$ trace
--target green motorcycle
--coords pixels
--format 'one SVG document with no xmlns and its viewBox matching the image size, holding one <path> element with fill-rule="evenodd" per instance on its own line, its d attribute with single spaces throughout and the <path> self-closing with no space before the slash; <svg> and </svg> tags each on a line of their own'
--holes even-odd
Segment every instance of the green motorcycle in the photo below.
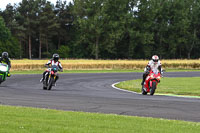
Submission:
<svg viewBox="0 0 200 133">
<path fill-rule="evenodd" d="M 9 68 L 7 64 L 0 63 L 0 84 L 4 81 L 5 81 L 8 74 L 8 70 Z"/>
</svg>

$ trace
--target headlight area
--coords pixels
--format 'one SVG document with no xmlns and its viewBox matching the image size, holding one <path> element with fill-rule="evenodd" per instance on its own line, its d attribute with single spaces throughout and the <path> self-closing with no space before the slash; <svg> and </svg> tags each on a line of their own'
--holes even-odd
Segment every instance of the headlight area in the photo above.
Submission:
<svg viewBox="0 0 200 133">
<path fill-rule="evenodd" d="M 160 79 L 162 77 L 158 76 L 157 79 Z"/>
<path fill-rule="evenodd" d="M 155 79 L 154 75 L 151 75 L 152 80 L 154 77 Z"/>
</svg>

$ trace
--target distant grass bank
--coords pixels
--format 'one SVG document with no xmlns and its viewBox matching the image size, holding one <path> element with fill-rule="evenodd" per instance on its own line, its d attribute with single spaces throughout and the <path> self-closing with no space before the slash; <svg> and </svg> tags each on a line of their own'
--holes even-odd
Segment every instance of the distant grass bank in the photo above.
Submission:
<svg viewBox="0 0 200 133">
<path fill-rule="evenodd" d="M 181 95 L 196 96 L 200 96 L 200 77 L 190 77 L 172 78 L 168 78 L 164 77 L 163 79 L 162 77 L 160 84 L 159 82 L 158 86 L 156 90 L 156 93 L 167 94 Z M 116 87 L 132 91 L 136 92 L 141 93 L 141 83 L 142 79 L 136 79 L 138 80 L 133 80 L 121 82 L 120 83 L 116 85 Z"/>
<path fill-rule="evenodd" d="M 62 111 L 46 109 L 30 108 L 23 107 L 1 106 L 0 104 L 0 132 L 3 133 L 37 133 L 35 132 L 42 133 L 77 133 L 175 133 L 173 132 L 180 133 L 199 133 L 200 129 L 200 123 L 194 122 L 179 121 L 173 120 L 169 120 L 154 118 L 135 117 L 131 116 L 126 116 L 110 114 L 87 113 L 79 112 L 74 112 Z"/>
<path fill-rule="evenodd" d="M 83 60 L 79 59 L 75 60 L 65 59 L 67 60 L 60 60 L 61 64 L 62 63 L 64 70 L 143 70 L 146 65 L 147 65 L 148 61 L 149 60 L 85 60 L 87 59 Z M 163 68 L 168 69 L 191 69 L 200 70 L 200 60 L 162 60 L 161 59 Z M 29 60 L 25 59 L 27 60 L 11 60 L 12 68 L 12 70 L 43 70 L 44 68 L 44 64 L 47 63 L 48 60 Z"/>
</svg>

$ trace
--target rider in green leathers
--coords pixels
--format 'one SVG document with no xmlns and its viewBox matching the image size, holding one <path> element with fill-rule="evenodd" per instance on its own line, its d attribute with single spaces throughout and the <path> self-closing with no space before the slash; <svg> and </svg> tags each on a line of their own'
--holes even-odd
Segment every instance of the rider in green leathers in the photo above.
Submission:
<svg viewBox="0 0 200 133">
<path fill-rule="evenodd" d="M 6 76 L 10 77 L 11 76 L 9 72 L 9 71 L 11 67 L 11 63 L 9 58 L 8 57 L 8 52 L 3 52 L 2 55 L 2 57 L 0 57 L 0 63 L 3 63 L 8 65 L 8 75 Z"/>
</svg>

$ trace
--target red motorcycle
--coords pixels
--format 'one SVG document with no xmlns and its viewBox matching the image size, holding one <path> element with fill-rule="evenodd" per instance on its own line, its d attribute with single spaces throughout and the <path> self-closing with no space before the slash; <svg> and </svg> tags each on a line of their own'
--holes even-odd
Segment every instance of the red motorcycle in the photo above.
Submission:
<svg viewBox="0 0 200 133">
<path fill-rule="evenodd" d="M 150 95 L 154 95 L 156 89 L 158 84 L 159 83 L 162 76 L 160 72 L 157 70 L 150 70 L 148 76 L 147 76 L 143 86 L 142 87 L 142 94 L 144 95 L 148 95 L 146 94 L 150 92 Z"/>
</svg>

